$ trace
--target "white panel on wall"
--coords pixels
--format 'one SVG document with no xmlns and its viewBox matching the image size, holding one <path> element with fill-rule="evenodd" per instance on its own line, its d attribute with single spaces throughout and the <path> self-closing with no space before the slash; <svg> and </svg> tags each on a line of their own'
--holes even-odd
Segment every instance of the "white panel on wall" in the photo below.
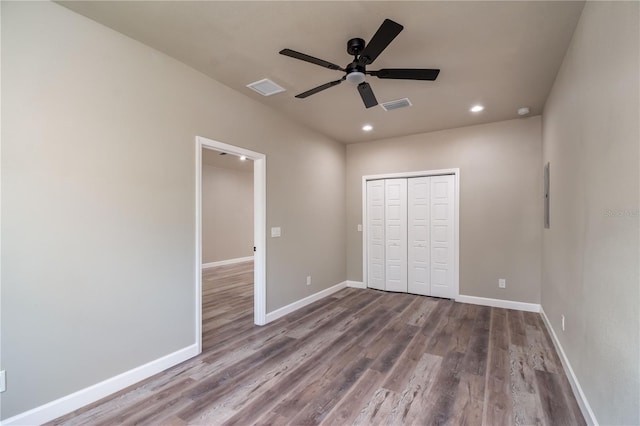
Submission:
<svg viewBox="0 0 640 426">
<path fill-rule="evenodd" d="M 386 253 L 385 262 L 387 274 L 384 289 L 390 291 L 403 292 L 407 292 L 407 179 L 388 179 L 384 181 L 385 189 L 385 195 Z"/>
</svg>

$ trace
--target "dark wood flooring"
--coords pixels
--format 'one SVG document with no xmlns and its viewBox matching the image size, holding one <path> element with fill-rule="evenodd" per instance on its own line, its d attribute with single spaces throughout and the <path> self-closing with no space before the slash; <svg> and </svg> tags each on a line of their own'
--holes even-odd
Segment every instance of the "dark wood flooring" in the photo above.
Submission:
<svg viewBox="0 0 640 426">
<path fill-rule="evenodd" d="M 550 338 L 538 314 L 458 303 L 447 300 L 369 290 L 345 289 L 263 327 L 253 326 L 252 263 L 246 263 L 207 269 L 203 275 L 203 354 L 103 400 L 58 419 L 50 424 L 79 425 L 147 424 L 306 425 L 388 424 L 393 425 L 581 425 L 585 424 Z"/>
</svg>

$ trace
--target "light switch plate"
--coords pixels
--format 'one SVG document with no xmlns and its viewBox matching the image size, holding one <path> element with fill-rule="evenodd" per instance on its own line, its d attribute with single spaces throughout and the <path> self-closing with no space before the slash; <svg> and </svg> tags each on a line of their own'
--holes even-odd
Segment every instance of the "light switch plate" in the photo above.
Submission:
<svg viewBox="0 0 640 426">
<path fill-rule="evenodd" d="M 281 228 L 279 227 L 272 227 L 271 230 L 271 236 L 272 238 L 276 237 L 280 237 L 281 235 Z"/>
<path fill-rule="evenodd" d="M 358 232 L 362 232 L 362 224 L 358 224 L 357 227 Z"/>
</svg>

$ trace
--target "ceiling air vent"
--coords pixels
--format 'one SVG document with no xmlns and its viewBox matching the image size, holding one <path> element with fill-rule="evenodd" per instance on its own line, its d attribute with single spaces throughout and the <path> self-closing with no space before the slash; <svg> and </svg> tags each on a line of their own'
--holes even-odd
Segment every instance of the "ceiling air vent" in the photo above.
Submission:
<svg viewBox="0 0 640 426">
<path fill-rule="evenodd" d="M 245 86 L 251 89 L 264 96 L 268 96 L 285 91 L 285 89 L 274 82 L 268 79 L 264 79 L 251 83 Z"/>
<path fill-rule="evenodd" d="M 412 106 L 411 101 L 407 98 L 402 98 L 404 99 L 395 100 L 387 102 L 381 104 L 382 108 L 386 111 L 389 111 L 401 108 Z"/>
</svg>

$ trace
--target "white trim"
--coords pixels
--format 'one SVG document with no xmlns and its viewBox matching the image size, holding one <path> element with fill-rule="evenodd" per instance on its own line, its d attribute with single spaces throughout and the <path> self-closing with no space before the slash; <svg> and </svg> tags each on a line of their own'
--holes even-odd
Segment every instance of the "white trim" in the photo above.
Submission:
<svg viewBox="0 0 640 426">
<path fill-rule="evenodd" d="M 266 305 L 267 301 L 266 286 L 266 207 L 267 203 L 266 192 L 266 156 L 261 154 L 262 158 L 254 159 L 254 244 L 257 250 L 254 254 L 254 323 L 257 325 L 264 325 L 267 323 L 266 318 Z"/>
<path fill-rule="evenodd" d="M 267 323 L 271 322 L 280 318 L 299 309 L 334 293 L 343 289 L 347 286 L 347 280 L 311 295 L 285 306 L 268 313 L 266 316 Z"/>
<path fill-rule="evenodd" d="M 362 225 L 363 225 L 362 238 L 363 282 L 366 289 L 367 277 L 367 222 L 366 205 L 367 207 L 366 189 L 367 181 L 383 179 L 420 177 L 444 175 L 454 175 L 455 187 L 455 192 L 454 197 L 455 201 L 454 218 L 454 265 L 453 278 L 454 296 L 456 300 L 459 296 L 459 252 L 460 244 L 459 221 L 460 199 L 460 168 L 451 168 L 449 169 L 444 169 L 425 171 L 404 172 L 362 176 Z"/>
<path fill-rule="evenodd" d="M 346 286 L 352 288 L 356 288 L 365 289 L 366 287 L 364 284 L 364 282 L 356 281 L 348 281 L 350 280 L 346 281 Z"/>
<path fill-rule="evenodd" d="M 454 299 L 456 302 L 487 306 L 508 309 L 531 312 L 540 312 L 540 304 L 535 304 L 508 300 L 488 298 L 464 295 L 460 295 Z"/>
<path fill-rule="evenodd" d="M 247 257 L 237 258 L 218 261 L 202 264 L 202 269 L 205 269 L 214 267 L 227 265 L 239 263 L 246 262 L 254 260 L 254 256 L 249 256 Z"/>
<path fill-rule="evenodd" d="M 17 415 L 0 422 L 3 426 L 33 424 L 43 424 L 92 403 L 176 365 L 198 355 L 199 351 L 197 343 L 184 348 L 145 364 L 63 397 Z"/>
<path fill-rule="evenodd" d="M 195 292 L 196 299 L 194 308 L 195 312 L 195 324 L 194 328 L 195 332 L 194 339 L 198 348 L 198 354 L 202 353 L 202 259 L 202 203 L 202 145 L 196 136 L 195 169 L 196 173 L 195 190 L 195 276 L 195 283 L 196 287 Z"/>
<path fill-rule="evenodd" d="M 196 275 L 196 341 L 201 349 L 202 337 L 202 284 L 201 280 L 202 262 L 201 253 L 202 249 L 201 190 L 202 181 L 201 172 L 202 167 L 201 152 L 203 148 L 216 150 L 239 156 L 243 156 L 254 161 L 254 243 L 256 250 L 253 257 L 254 261 L 254 322 L 257 326 L 266 324 L 266 182 L 266 156 L 260 153 L 199 136 L 196 136 L 196 239 L 196 263 L 195 267 Z"/>
<path fill-rule="evenodd" d="M 371 175 L 367 175 L 363 176 L 363 180 L 375 180 L 384 179 L 403 178 L 420 177 L 457 174 L 459 174 L 459 168 L 450 168 L 448 169 L 444 169 L 424 171 L 405 172 Z"/>
<path fill-rule="evenodd" d="M 542 307 L 540 309 L 540 314 L 546 327 L 550 334 L 554 345 L 560 357 L 565 373 L 567 376 L 575 397 L 587 424 L 594 426 L 600 425 L 597 420 L 583 391 L 567 357 L 559 340 L 547 316 Z"/>
</svg>

